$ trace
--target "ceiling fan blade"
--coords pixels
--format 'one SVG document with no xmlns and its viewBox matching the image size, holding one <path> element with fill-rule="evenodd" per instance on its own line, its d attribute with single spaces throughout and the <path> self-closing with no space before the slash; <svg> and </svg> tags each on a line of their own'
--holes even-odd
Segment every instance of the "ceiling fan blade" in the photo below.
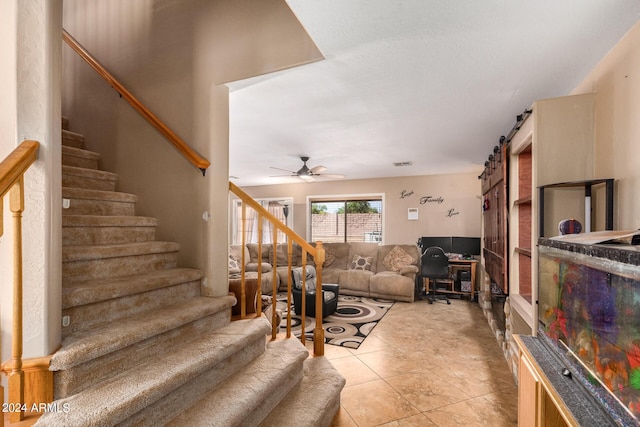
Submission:
<svg viewBox="0 0 640 427">
<path fill-rule="evenodd" d="M 341 174 L 319 174 L 318 176 L 326 178 L 338 179 L 342 179 L 345 178 L 345 175 Z"/>
<path fill-rule="evenodd" d="M 319 165 L 310 169 L 309 172 L 312 174 L 318 174 L 322 172 L 327 169 L 325 166 Z"/>
<path fill-rule="evenodd" d="M 272 169 L 279 170 L 283 171 L 288 172 L 295 175 L 297 173 L 294 171 L 289 170 L 276 167 L 269 167 Z"/>
</svg>

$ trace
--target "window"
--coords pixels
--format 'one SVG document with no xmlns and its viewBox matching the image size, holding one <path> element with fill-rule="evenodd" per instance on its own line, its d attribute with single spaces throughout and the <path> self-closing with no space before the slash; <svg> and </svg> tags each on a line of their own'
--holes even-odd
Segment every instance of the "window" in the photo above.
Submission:
<svg viewBox="0 0 640 427">
<path fill-rule="evenodd" d="M 311 217 L 310 236 L 310 241 L 335 242 L 382 242 L 382 225 L 383 201 L 381 196 L 374 197 L 350 197 L 342 200 L 330 199 L 315 199 L 310 202 Z"/>
<path fill-rule="evenodd" d="M 293 215 L 293 198 L 286 198 L 284 199 L 256 199 L 257 202 L 286 225 L 291 227 Z M 255 210 L 247 205 L 246 210 L 244 230 L 245 236 L 245 243 L 258 243 L 258 216 Z M 242 202 L 239 200 L 234 200 L 233 207 L 233 211 L 231 219 L 232 223 L 232 236 L 231 240 L 232 244 L 241 244 L 243 228 L 242 225 Z M 271 223 L 263 218 L 262 233 L 262 243 L 273 243 L 273 228 Z M 286 243 L 286 235 L 279 230 L 277 238 L 279 243 Z"/>
</svg>

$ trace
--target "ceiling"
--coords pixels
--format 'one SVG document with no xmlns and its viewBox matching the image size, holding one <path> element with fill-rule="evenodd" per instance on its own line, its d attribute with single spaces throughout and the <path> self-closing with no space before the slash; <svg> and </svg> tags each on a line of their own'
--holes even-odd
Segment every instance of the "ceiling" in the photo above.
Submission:
<svg viewBox="0 0 640 427">
<path fill-rule="evenodd" d="M 500 137 L 510 131 L 518 115 L 536 100 L 569 94 L 640 18 L 640 0 L 510 0 L 456 0 L 287 0 L 288 4 L 324 55 L 325 60 L 256 78 L 230 84 L 230 174 L 234 183 L 244 186 L 305 182 L 297 178 L 269 176 L 285 173 L 269 167 L 297 171 L 302 165 L 300 155 L 310 156 L 308 167 L 324 165 L 328 174 L 344 174 L 346 179 L 356 179 L 458 173 L 480 173 L 485 161 Z M 411 162 L 412 166 L 396 167 L 395 162 Z"/>
</svg>

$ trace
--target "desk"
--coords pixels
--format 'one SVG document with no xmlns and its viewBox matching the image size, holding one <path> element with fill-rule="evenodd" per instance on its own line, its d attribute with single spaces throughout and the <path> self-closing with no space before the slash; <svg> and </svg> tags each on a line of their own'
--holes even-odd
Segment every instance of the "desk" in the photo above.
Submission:
<svg viewBox="0 0 640 427">
<path fill-rule="evenodd" d="M 470 269 L 471 277 L 471 292 L 470 297 L 471 301 L 475 301 L 475 295 L 476 273 L 476 268 L 479 261 L 475 259 L 449 259 L 449 263 L 451 267 L 466 268 Z M 460 291 L 455 293 L 461 293 Z"/>
</svg>

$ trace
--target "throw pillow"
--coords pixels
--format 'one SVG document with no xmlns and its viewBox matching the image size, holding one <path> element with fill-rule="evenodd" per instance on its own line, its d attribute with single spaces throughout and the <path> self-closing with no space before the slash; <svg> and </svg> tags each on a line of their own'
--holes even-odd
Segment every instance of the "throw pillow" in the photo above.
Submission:
<svg viewBox="0 0 640 427">
<path fill-rule="evenodd" d="M 336 257 L 334 252 L 330 250 L 325 250 L 325 260 L 323 264 L 324 269 L 325 268 L 328 267 L 332 264 Z"/>
<path fill-rule="evenodd" d="M 323 264 L 323 268 L 326 268 L 330 266 L 336 258 L 336 256 L 334 252 L 330 250 L 326 249 L 325 250 L 325 260 Z M 314 265 L 315 267 L 315 260 L 313 256 L 309 253 L 307 255 L 307 264 L 310 265 Z"/>
<path fill-rule="evenodd" d="M 366 257 L 355 254 L 350 265 L 350 269 L 355 270 L 364 270 L 371 271 L 371 265 L 374 258 L 370 256 Z"/>
<path fill-rule="evenodd" d="M 241 270 L 241 268 L 239 260 L 231 256 L 229 256 L 228 265 L 229 273 L 239 273 Z"/>
<path fill-rule="evenodd" d="M 401 268 L 414 263 L 415 259 L 411 256 L 403 249 L 399 246 L 396 245 L 385 257 L 383 260 L 383 263 L 386 268 L 391 271 L 399 272 Z"/>
</svg>

